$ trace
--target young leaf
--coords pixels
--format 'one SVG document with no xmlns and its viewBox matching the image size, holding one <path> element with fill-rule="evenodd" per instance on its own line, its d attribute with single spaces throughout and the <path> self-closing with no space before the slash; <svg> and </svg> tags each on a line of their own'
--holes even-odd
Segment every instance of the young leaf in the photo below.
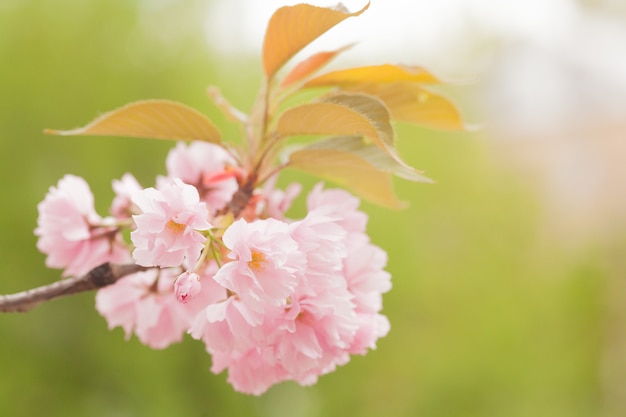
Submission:
<svg viewBox="0 0 626 417">
<path fill-rule="evenodd" d="M 367 83 L 354 85 L 347 87 L 348 91 L 370 94 L 379 98 L 385 103 L 395 120 L 413 123 L 431 128 L 453 130 L 462 130 L 466 129 L 459 111 L 454 104 L 444 97 L 424 89 L 414 83 L 406 82 L 396 82 L 398 83 L 381 84 Z"/>
<path fill-rule="evenodd" d="M 248 119 L 247 115 L 232 105 L 221 93 L 220 89 L 215 86 L 209 86 L 207 90 L 207 94 L 216 106 L 221 110 L 224 115 L 228 120 L 243 123 L 247 123 Z"/>
<path fill-rule="evenodd" d="M 390 115 L 383 103 L 374 97 L 361 94 L 339 94 L 324 98 L 322 102 L 305 104 L 286 110 L 280 117 L 277 124 L 278 133 L 282 136 L 307 135 L 332 135 L 365 136 L 382 149 L 388 151 L 393 148 L 393 142 L 394 138 L 393 129 L 389 121 Z"/>
<path fill-rule="evenodd" d="M 421 172 L 390 156 L 389 154 L 373 144 L 366 143 L 362 138 L 351 136 L 343 136 L 329 138 L 312 143 L 302 149 L 330 149 L 354 154 L 368 162 L 377 169 L 411 181 L 432 183 L 433 181 L 429 178 L 424 176 Z"/>
<path fill-rule="evenodd" d="M 363 198 L 373 203 L 392 208 L 401 208 L 405 205 L 397 199 L 393 191 L 393 186 L 390 174 L 380 171 L 365 160 L 354 154 L 334 149 L 303 149 L 290 154 L 288 166 L 301 170 L 308 173 L 337 183 L 344 186 Z"/>
<path fill-rule="evenodd" d="M 357 16 L 364 12 L 369 6 L 369 1 L 366 6 L 354 13 L 346 12 L 343 7 L 331 8 L 326 8 L 303 4 L 282 7 L 273 14 L 269 21 L 264 40 L 262 54 L 263 65 L 266 76 L 270 78 L 294 55 L 325 32 L 348 17 Z"/>
<path fill-rule="evenodd" d="M 332 51 L 326 51 L 317 53 L 311 56 L 297 65 L 286 75 L 280 86 L 284 88 L 304 79 L 317 71 L 340 53 L 350 48 L 353 45 L 348 45 Z"/>
<path fill-rule="evenodd" d="M 220 133 L 213 123 L 199 111 L 180 103 L 167 100 L 147 100 L 131 103 L 103 115 L 99 117 L 84 127 L 71 130 L 45 130 L 46 133 L 62 135 L 94 135 L 134 137 L 189 141 L 198 140 L 216 143 L 220 143 Z"/>
<path fill-rule="evenodd" d="M 328 86 L 337 86 L 344 87 L 356 84 L 371 83 L 390 83 L 404 81 L 425 84 L 437 84 L 441 82 L 433 75 L 421 67 L 385 64 L 383 65 L 358 67 L 334 71 L 321 75 L 310 80 L 303 86 L 307 87 Z"/>
</svg>

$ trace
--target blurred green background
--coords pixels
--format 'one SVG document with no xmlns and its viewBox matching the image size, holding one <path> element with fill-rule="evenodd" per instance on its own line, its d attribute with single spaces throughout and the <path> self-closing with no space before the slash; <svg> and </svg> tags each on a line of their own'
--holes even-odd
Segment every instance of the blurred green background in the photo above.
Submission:
<svg viewBox="0 0 626 417">
<path fill-rule="evenodd" d="M 367 357 L 358 357 L 309 388 L 283 382 L 259 398 L 235 393 L 222 376 L 209 373 L 210 359 L 200 344 L 190 339 L 159 352 L 140 345 L 135 338 L 125 341 L 121 330 L 108 331 L 104 320 L 94 310 L 93 294 L 84 294 L 45 304 L 26 314 L 0 314 L 0 416 L 154 416 L 282 416 L 575 417 L 624 414 L 607 409 L 605 395 L 608 389 L 604 370 L 612 353 L 611 279 L 620 273 L 606 256 L 606 246 L 589 243 L 572 253 L 542 233 L 542 209 L 535 190 L 527 180 L 502 166 L 480 133 L 441 133 L 400 125 L 400 153 L 438 182 L 432 186 L 396 181 L 398 196 L 411 203 L 408 210 L 396 212 L 363 204 L 370 217 L 369 230 L 373 241 L 388 251 L 394 289 L 383 300 L 393 329 Z M 109 182 L 130 171 L 146 186 L 152 185 L 156 174 L 164 174 L 164 158 L 173 143 L 137 139 L 69 138 L 42 135 L 43 128 L 73 128 L 125 103 L 146 98 L 165 98 L 182 101 L 208 114 L 231 137 L 239 133 L 219 115 L 204 93 L 209 84 L 218 85 L 233 103 L 248 111 L 261 79 L 260 58 L 231 55 L 227 58 L 213 54 L 203 39 L 202 2 L 192 1 L 146 9 L 144 1 L 1 0 L 0 7 L 0 186 L 3 196 L 0 211 L 0 293 L 10 293 L 56 281 L 61 273 L 44 268 L 44 257 L 35 247 L 36 205 L 66 172 L 84 177 L 92 186 L 99 212 L 104 215 L 113 195 Z M 302 180 L 309 186 L 315 181 L 290 172 L 280 181 Z M 171 36 L 154 34 L 174 28 Z M 620 374 L 609 381 L 623 381 Z"/>
</svg>

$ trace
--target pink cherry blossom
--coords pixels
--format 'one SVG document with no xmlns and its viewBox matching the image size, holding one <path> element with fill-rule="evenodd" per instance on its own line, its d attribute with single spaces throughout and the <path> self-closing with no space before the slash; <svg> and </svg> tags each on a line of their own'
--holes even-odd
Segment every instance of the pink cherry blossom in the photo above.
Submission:
<svg viewBox="0 0 626 417">
<path fill-rule="evenodd" d="M 189 328 L 195 316 L 208 304 L 226 295 L 208 276 L 204 275 L 202 289 L 192 300 L 184 304 L 179 302 L 174 295 L 174 280 L 180 270 L 174 269 L 165 269 L 159 270 L 154 269 L 130 275 L 119 280 L 114 284 L 100 289 L 96 296 L 96 309 L 107 321 L 110 329 L 121 325 L 128 340 L 132 332 L 136 334 L 142 343 L 154 349 L 162 349 L 173 343 L 181 341 L 183 336 Z"/>
<path fill-rule="evenodd" d="M 342 274 L 343 260 L 347 255 L 345 241 L 347 234 L 344 228 L 339 225 L 336 217 L 326 216 L 322 210 L 314 210 L 309 212 L 303 220 L 291 223 L 290 228 L 291 235 L 298 244 L 299 250 L 305 253 L 307 261 L 306 276 L 306 287 L 312 288 L 319 286 L 323 290 L 335 286 L 344 286 L 345 279 Z"/>
<path fill-rule="evenodd" d="M 358 329 L 348 351 L 353 354 L 366 354 L 368 349 L 375 349 L 377 339 L 386 336 L 390 329 L 390 325 L 388 319 L 380 313 L 382 306 L 382 294 L 391 289 L 391 276 L 384 268 L 387 262 L 387 255 L 385 251 L 371 243 L 369 237 L 363 233 L 350 233 L 346 240 L 347 256 L 344 262 L 344 273 L 349 291 L 353 295 L 352 299 L 359 322 Z"/>
<path fill-rule="evenodd" d="M 144 266 L 178 266 L 186 262 L 192 264 L 198 260 L 206 238 L 200 231 L 207 230 L 212 227 L 208 221 L 208 212 L 205 202 L 200 202 L 198 193 L 195 187 L 184 183 L 179 179 L 164 182 L 158 190 L 153 188 L 145 189 L 133 195 L 133 201 L 142 213 L 132 216 L 137 228 L 131 234 L 131 239 L 135 247 L 133 257 L 138 264 Z"/>
<path fill-rule="evenodd" d="M 309 211 L 318 210 L 329 216 L 334 216 L 341 225 L 349 232 L 354 232 L 365 233 L 368 216 L 363 212 L 358 210 L 360 202 L 358 198 L 344 190 L 338 189 L 329 189 L 323 190 L 323 183 L 318 183 L 309 194 L 307 197 L 307 208 Z"/>
<path fill-rule="evenodd" d="M 358 321 L 358 328 L 356 333 L 348 350 L 351 354 L 356 354 L 365 355 L 369 349 L 375 349 L 377 340 L 387 335 L 390 329 L 390 324 L 386 316 L 381 314 L 357 313 Z"/>
<path fill-rule="evenodd" d="M 166 161 L 169 178 L 179 178 L 184 182 L 195 186 L 199 191 L 201 199 L 206 202 L 211 211 L 217 211 L 221 209 L 231 200 L 233 195 L 238 189 L 234 166 L 236 165 L 233 159 L 223 147 L 211 143 L 196 141 L 187 145 L 182 142 L 177 143 L 176 147 L 169 152 Z"/>
<path fill-rule="evenodd" d="M 245 351 L 239 352 L 217 352 L 212 354 L 212 364 L 211 371 L 217 374 L 227 369 L 228 371 L 228 381 L 237 391 L 249 394 L 257 395 L 261 395 L 272 385 L 285 380 L 289 379 L 289 375 L 282 367 L 280 363 L 269 360 L 267 359 L 272 356 L 271 349 L 256 348 L 252 348 Z"/>
<path fill-rule="evenodd" d="M 303 296 L 293 301 L 292 306 L 299 313 L 292 319 L 288 313 L 282 323 L 278 321 L 273 325 L 286 330 L 276 335 L 276 339 L 273 345 L 275 353 L 280 360 L 281 365 L 286 369 L 291 378 L 302 384 L 310 384 L 315 382 L 318 376 L 329 372 L 339 365 L 345 364 L 349 359 L 348 349 L 358 328 L 357 316 L 354 311 L 347 289 L 332 288 L 314 295 Z"/>
<path fill-rule="evenodd" d="M 371 244 L 368 236 L 364 234 L 351 234 L 346 241 L 348 254 L 344 262 L 344 272 L 350 292 L 354 295 L 354 301 L 359 312 L 376 313 L 382 309 L 382 294 L 391 289 L 391 275 L 383 269 L 387 263 L 387 253 L 379 247 Z"/>
<path fill-rule="evenodd" d="M 348 348 L 352 345 L 359 323 L 350 300 L 350 295 L 345 291 L 332 290 L 313 296 L 294 297 L 288 308 L 274 308 L 266 311 L 263 323 L 253 325 L 228 308 L 242 303 L 231 297 L 226 303 L 222 303 L 221 314 L 214 314 L 213 322 L 204 328 L 204 341 L 213 358 L 212 372 L 228 371 L 228 380 L 239 391 L 258 395 L 267 390 L 272 384 L 285 380 L 294 380 L 303 385 L 309 385 L 315 382 L 319 376 L 334 370 L 336 366 L 344 364 L 349 360 Z"/>
<path fill-rule="evenodd" d="M 285 214 L 291 206 L 295 198 L 300 194 L 302 187 L 299 183 L 290 183 L 284 191 L 276 187 L 277 176 L 272 176 L 266 183 L 263 189 L 262 196 L 259 206 L 257 209 L 257 215 L 261 218 L 272 218 L 280 220 L 285 220 Z"/>
<path fill-rule="evenodd" d="M 236 294 L 241 298 L 251 303 L 258 303 L 278 306 L 287 304 L 287 299 L 294 291 L 306 266 L 306 260 L 303 253 L 298 250 L 298 245 L 290 235 L 288 223 L 273 219 L 260 220 L 249 223 L 241 219 L 231 225 L 225 232 L 223 236 L 224 245 L 231 251 L 228 256 L 232 261 L 225 264 L 215 275 L 215 279 L 218 283 Z"/>
<path fill-rule="evenodd" d="M 195 272 L 185 271 L 180 275 L 176 278 L 174 286 L 174 292 L 177 300 L 182 303 L 187 303 L 201 291 L 200 277 Z"/>
<path fill-rule="evenodd" d="M 232 261 L 224 265 L 215 275 L 216 282 L 228 289 L 228 297 L 207 307 L 196 318 L 190 331 L 194 338 L 203 340 L 213 359 L 212 372 L 228 371 L 228 380 L 237 391 L 258 395 L 266 391 L 271 385 L 284 380 L 293 380 L 303 385 L 313 384 L 322 375 L 349 361 L 351 354 L 363 354 L 376 347 L 376 341 L 390 330 L 388 320 L 381 314 L 382 294 L 390 289 L 390 276 L 384 269 L 387 260 L 386 253 L 372 243 L 364 232 L 367 218 L 358 208 L 359 200 L 340 190 L 324 190 L 318 185 L 310 198 L 310 211 L 304 219 L 288 223 L 274 219 L 258 220 L 250 223 L 240 220 L 232 224 L 223 235 L 224 245 L 232 251 L 228 256 Z M 333 200 L 343 209 L 334 207 Z"/>
<path fill-rule="evenodd" d="M 133 213 L 134 213 L 132 199 L 132 195 L 142 189 L 140 185 L 133 175 L 127 172 L 120 180 L 113 180 L 112 185 L 114 191 L 116 195 L 113 200 L 110 211 L 113 216 L 120 219 L 130 218 Z"/>
<path fill-rule="evenodd" d="M 63 276 L 81 276 L 100 264 L 107 262 L 124 262 L 129 259 L 128 251 L 111 219 L 103 219 L 95 212 L 93 195 L 88 185 L 82 178 L 71 175 L 67 175 L 58 182 L 57 187 L 51 187 L 45 198 L 38 206 L 39 215 L 38 220 L 38 227 L 34 230 L 38 238 L 37 246 L 39 250 L 47 255 L 46 266 L 56 268 L 65 268 Z"/>
<path fill-rule="evenodd" d="M 241 351 L 257 345 L 264 336 L 259 327 L 264 321 L 268 310 L 254 309 L 256 305 L 244 302 L 236 296 L 230 296 L 206 307 L 195 319 L 190 329 L 190 333 L 193 338 L 203 340 L 209 353 Z"/>
</svg>

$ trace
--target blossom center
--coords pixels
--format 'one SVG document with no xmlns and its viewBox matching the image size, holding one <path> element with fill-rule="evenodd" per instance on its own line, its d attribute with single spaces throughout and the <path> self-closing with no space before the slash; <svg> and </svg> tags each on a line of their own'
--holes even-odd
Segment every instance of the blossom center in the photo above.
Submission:
<svg viewBox="0 0 626 417">
<path fill-rule="evenodd" d="M 266 259 L 264 254 L 255 250 L 254 249 L 251 253 L 251 260 L 247 262 L 248 265 L 250 269 L 256 272 L 264 271 L 265 267 Z"/>
<path fill-rule="evenodd" d="M 181 224 L 176 222 L 172 219 L 170 219 L 166 224 L 166 229 L 170 232 L 174 234 L 182 234 L 187 226 L 185 224 Z"/>
</svg>

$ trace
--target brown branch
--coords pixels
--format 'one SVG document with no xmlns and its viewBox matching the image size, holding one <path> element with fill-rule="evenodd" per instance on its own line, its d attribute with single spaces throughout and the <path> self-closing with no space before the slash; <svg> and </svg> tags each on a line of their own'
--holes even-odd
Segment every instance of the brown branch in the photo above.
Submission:
<svg viewBox="0 0 626 417">
<path fill-rule="evenodd" d="M 25 312 L 30 310 L 41 303 L 57 298 L 82 292 L 98 289 L 112 284 L 121 278 L 130 274 L 145 270 L 147 268 L 134 264 L 115 264 L 105 263 L 89 271 L 85 276 L 66 279 L 43 286 L 13 294 L 5 295 L 0 295 L 0 313 L 13 312 Z"/>
</svg>

